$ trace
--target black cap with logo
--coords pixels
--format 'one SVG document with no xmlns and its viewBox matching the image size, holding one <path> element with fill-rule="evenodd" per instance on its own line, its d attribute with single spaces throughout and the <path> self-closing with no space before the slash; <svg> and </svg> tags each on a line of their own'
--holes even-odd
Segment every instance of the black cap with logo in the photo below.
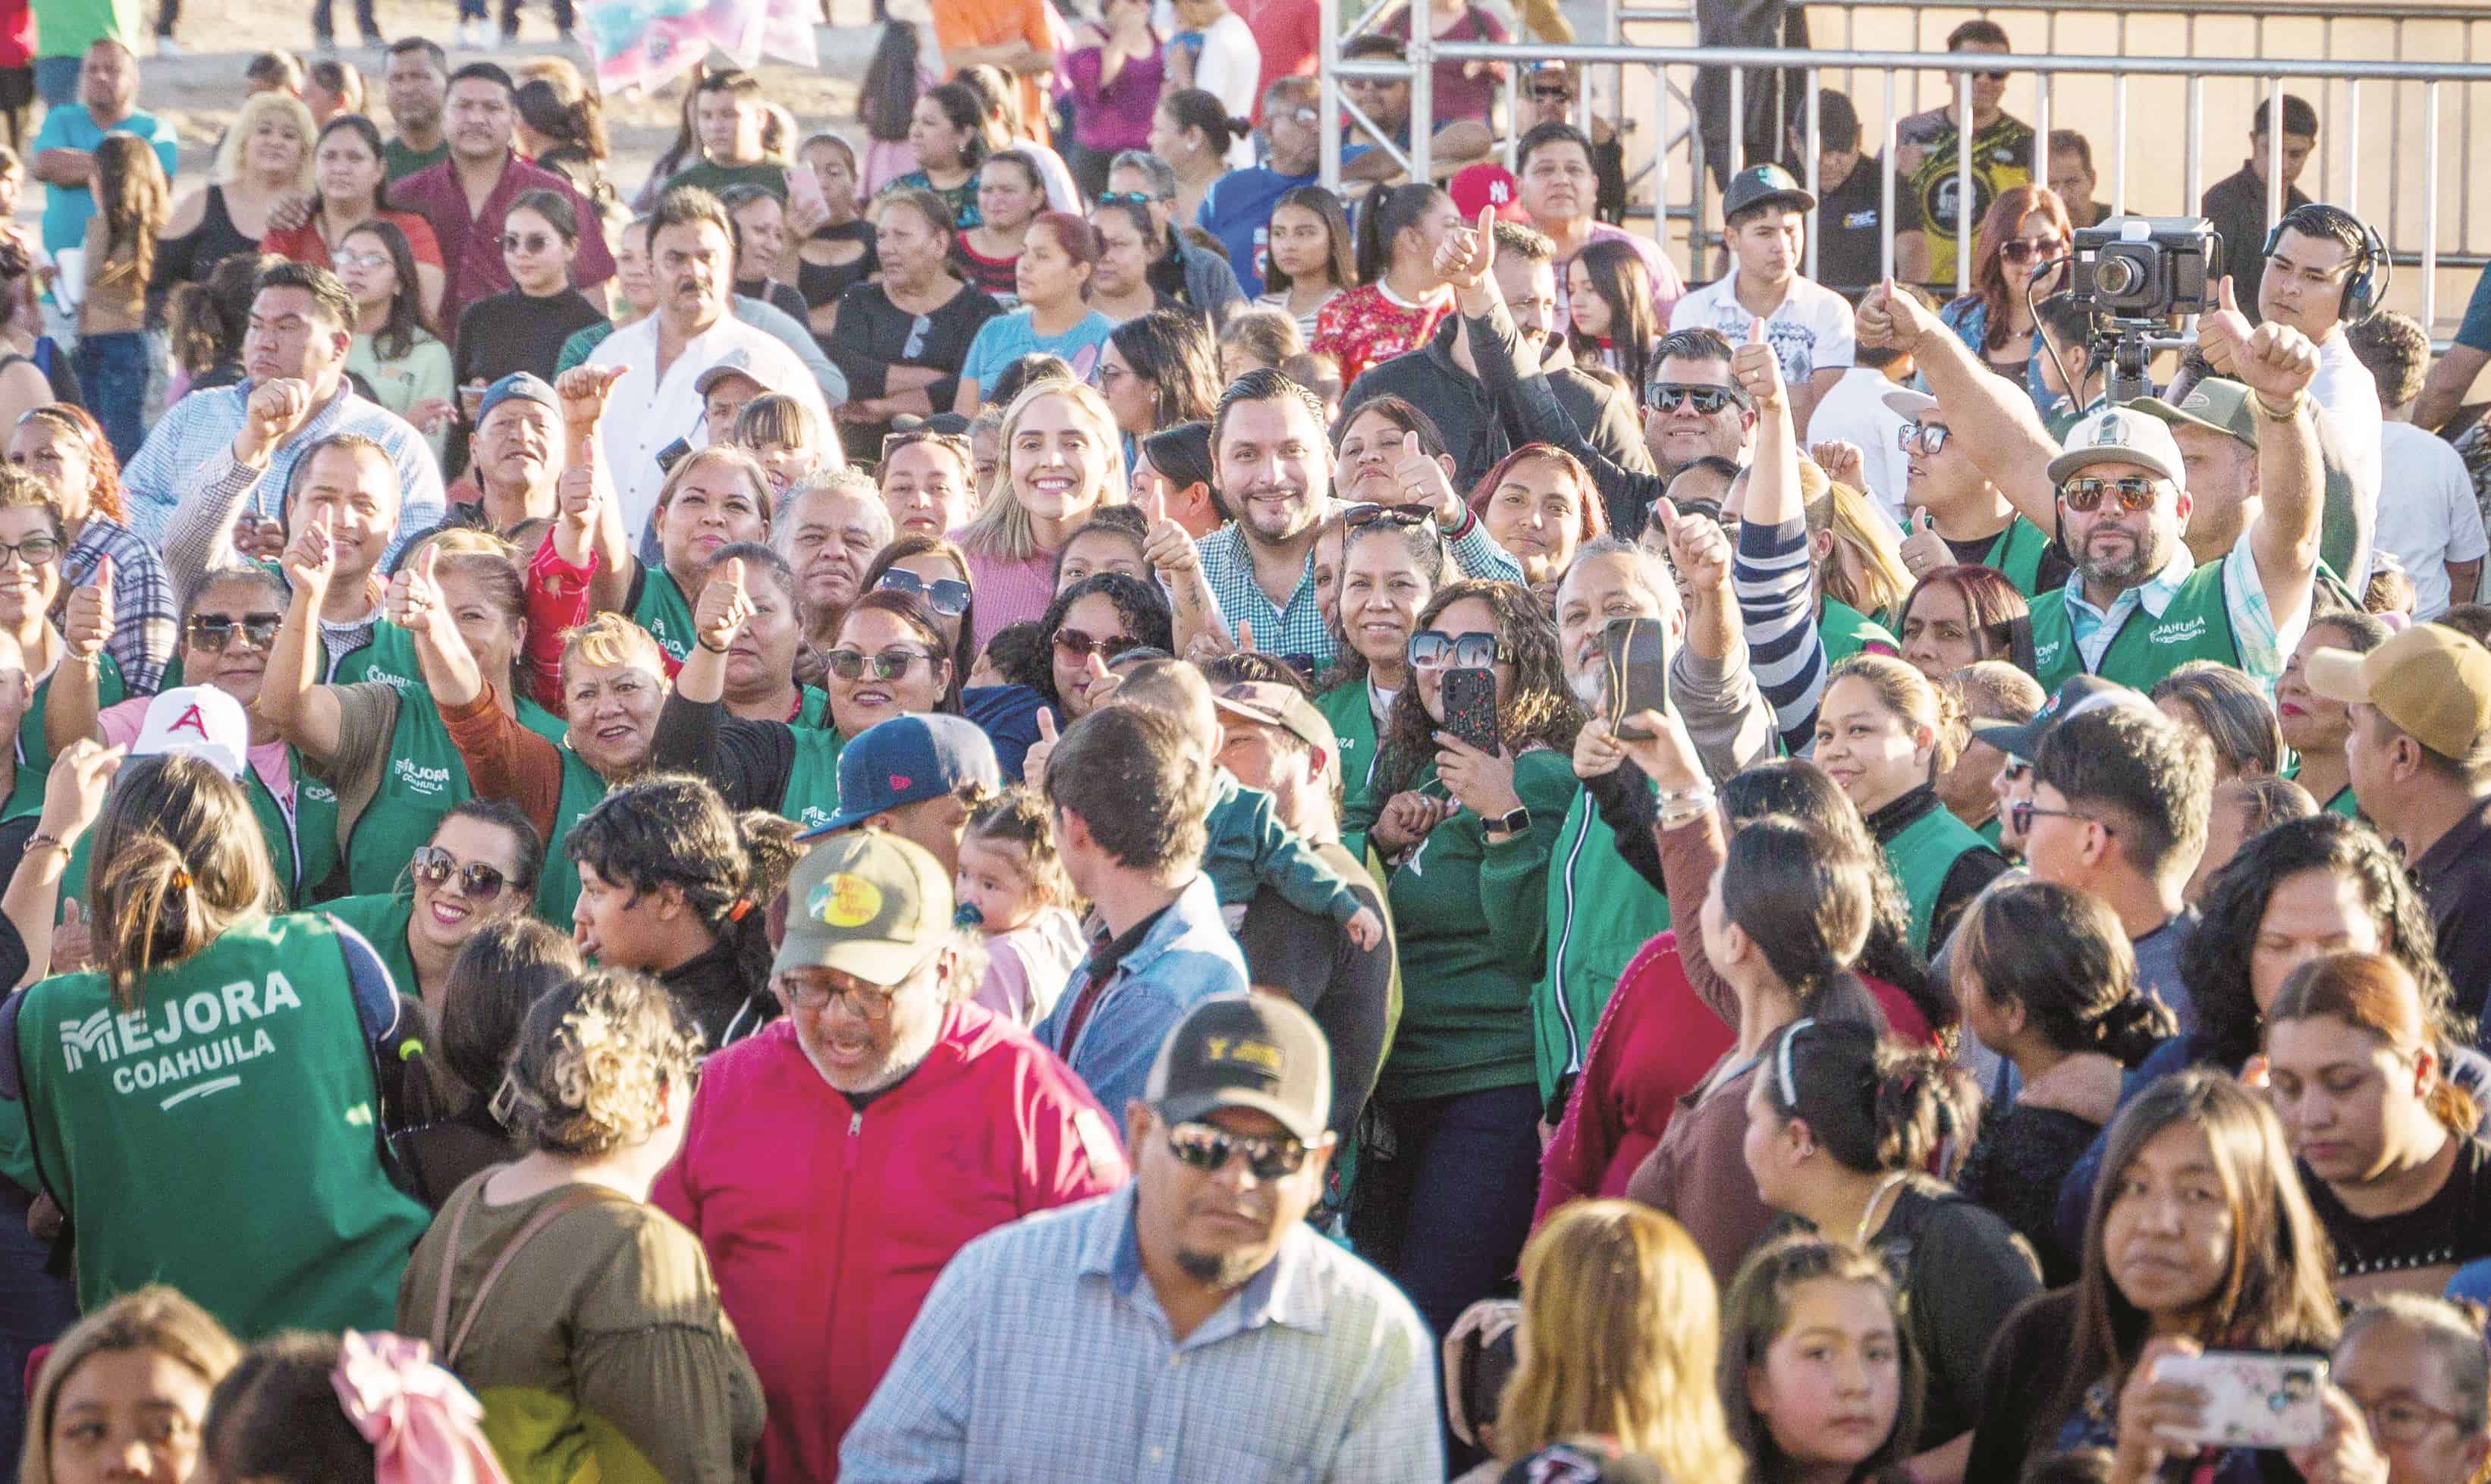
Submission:
<svg viewBox="0 0 2491 1484">
<path fill-rule="evenodd" d="M 1303 1144 L 1315 1145 L 1327 1132 L 1332 1097 L 1332 1078 L 1328 1046 L 1316 1023 L 1291 1001 L 1276 995 L 1250 993 L 1216 996 L 1197 1004 L 1169 1033 L 1151 1070 L 1143 1096 L 1168 1123 L 1195 1122 L 1221 1109 L 1246 1109 L 1268 1114 Z"/>
</svg>

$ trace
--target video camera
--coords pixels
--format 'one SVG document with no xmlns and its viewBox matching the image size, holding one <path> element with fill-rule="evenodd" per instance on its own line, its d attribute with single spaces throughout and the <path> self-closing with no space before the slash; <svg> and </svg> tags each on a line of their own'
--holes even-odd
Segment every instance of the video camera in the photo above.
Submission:
<svg viewBox="0 0 2491 1484">
<path fill-rule="evenodd" d="M 2090 354 L 2095 364 L 2105 367 L 2109 400 L 2122 403 L 2154 394 L 2148 365 L 2154 352 L 2184 348 L 2188 341 L 2176 337 L 2177 320 L 2219 308 L 2218 287 L 2224 273 L 2225 243 L 2206 218 L 2122 216 L 2074 232 L 2070 260 L 2069 290 L 2085 306 L 2091 319 Z"/>
</svg>

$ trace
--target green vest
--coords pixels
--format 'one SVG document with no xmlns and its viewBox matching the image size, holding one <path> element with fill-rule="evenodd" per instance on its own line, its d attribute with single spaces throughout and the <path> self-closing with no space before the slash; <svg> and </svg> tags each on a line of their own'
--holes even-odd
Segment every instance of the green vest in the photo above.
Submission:
<svg viewBox="0 0 2491 1484">
<path fill-rule="evenodd" d="M 1826 596 L 1823 600 L 1818 626 L 1829 668 L 1861 652 L 1871 643 L 1884 645 L 1889 653 L 1899 654 L 1900 646 L 1889 630 L 1863 614 L 1837 599 Z"/>
<path fill-rule="evenodd" d="M 1367 681 L 1362 678 L 1315 694 L 1311 703 L 1333 727 L 1339 755 L 1337 761 L 1343 783 L 1344 813 L 1366 798 L 1377 757 L 1377 727 L 1369 705 Z"/>
<path fill-rule="evenodd" d="M 451 809 L 474 796 L 463 761 L 435 705 L 420 684 L 404 684 L 385 671 L 370 677 L 397 686 L 400 700 L 391 738 L 389 759 L 373 798 L 358 818 L 346 853 L 348 891 L 359 896 L 395 892 L 414 849 L 426 844 Z M 520 700 L 516 715 L 525 726 L 560 745 L 565 724 L 532 701 Z"/>
<path fill-rule="evenodd" d="M 0 802 L 0 820 L 40 814 L 49 771 L 55 759 L 44 738 L 44 725 L 51 677 L 47 677 L 37 687 L 18 727 L 15 742 L 15 776 L 5 802 Z M 126 699 L 126 685 L 116 663 L 108 653 L 99 655 L 98 711 Z M 62 664 L 73 662 L 64 657 Z"/>
<path fill-rule="evenodd" d="M 1890 874 L 1895 878 L 1909 903 L 1913 947 L 1924 956 L 1932 950 L 1929 940 L 1938 899 L 1947 876 L 1958 858 L 1970 852 L 1989 849 L 1985 841 L 1942 805 L 1932 809 L 1895 834 L 1883 848 Z"/>
<path fill-rule="evenodd" d="M 2029 599 L 2038 593 L 2040 564 L 2051 542 L 2049 534 L 2018 514 L 1993 543 L 1982 559 L 1982 564 L 2003 572 L 2015 589 Z"/>
<path fill-rule="evenodd" d="M 1534 1028 L 1540 1095 L 1545 1106 L 1564 1078 L 1580 1071 L 1599 1018 L 1625 966 L 1651 938 L 1671 926 L 1669 901 L 1617 853 L 1614 830 L 1601 819 L 1589 789 L 1576 792 L 1558 836 L 1547 873 L 1547 968 L 1534 995 Z"/>
<path fill-rule="evenodd" d="M 410 634 L 400 626 L 385 621 L 375 624 L 366 643 L 333 661 L 324 679 L 327 684 L 349 684 L 370 680 L 388 681 L 402 691 L 423 685 L 421 665 Z"/>
<path fill-rule="evenodd" d="M 1994 850 L 2004 854 L 2003 839 L 2003 818 L 1994 815 L 1991 819 L 1977 829 L 1975 832 Z"/>
<path fill-rule="evenodd" d="M 662 651 L 678 665 L 687 658 L 695 640 L 692 609 L 679 584 L 661 565 L 643 564 L 639 597 L 630 617 L 655 639 Z"/>
<path fill-rule="evenodd" d="M 2359 820 L 2362 818 L 2352 787 L 2349 783 L 2323 803 L 2323 810 L 2349 819 Z"/>
<path fill-rule="evenodd" d="M 280 887 L 290 910 L 304 910 L 337 870 L 340 855 L 337 837 L 338 801 L 333 789 L 308 775 L 299 754 L 289 747 L 288 760 L 295 790 L 296 815 L 289 821 L 282 805 L 254 769 L 246 771 L 243 787 L 261 829 Z M 75 842 L 60 887 L 60 898 L 90 902 L 88 876 L 93 830 L 87 830 Z"/>
<path fill-rule="evenodd" d="M 835 729 L 794 729 L 795 751 L 788 782 L 778 811 L 807 831 L 826 824 L 838 810 L 839 794 L 837 769 L 845 739 Z"/>
<path fill-rule="evenodd" d="M 341 897 L 323 904 L 321 910 L 363 936 L 386 964 L 401 995 L 421 1000 L 420 980 L 407 943 L 415 901 L 411 889 L 384 894 Z"/>
<path fill-rule="evenodd" d="M 827 691 L 819 687 L 803 686 L 800 692 L 800 706 L 798 713 L 792 725 L 817 729 L 829 729 L 832 725 L 829 716 L 829 697 Z"/>
<path fill-rule="evenodd" d="M 2094 674 L 2145 692 L 2178 666 L 2192 659 L 2209 659 L 2238 668 L 2242 662 L 2226 604 L 2222 579 L 2223 562 L 2196 567 L 2157 620 L 2139 605 L 2129 608 Z M 2085 671 L 2067 608 L 2067 590 L 2065 586 L 2032 599 L 2034 673 L 2045 693 L 2054 694 L 2065 681 Z"/>
<path fill-rule="evenodd" d="M 428 1213 L 390 1182 L 377 1149 L 378 1097 L 371 1060 L 334 928 L 313 915 L 244 919 L 189 959 L 154 971 L 139 983 L 138 1009 L 117 1012 L 101 973 L 54 975 L 28 989 L 16 1029 L 30 1122 L 45 1181 L 74 1220 L 80 1308 L 89 1311 L 146 1283 L 170 1283 L 247 1342 L 279 1329 L 387 1329 L 395 1324 L 399 1278 Z"/>
<path fill-rule="evenodd" d="M 562 774 L 552 832 L 548 839 L 537 895 L 538 916 L 560 929 L 570 927 L 581 887 L 577 867 L 564 847 L 572 826 L 603 799 L 608 787 L 605 779 L 565 743 L 556 743 L 561 749 Z"/>
</svg>

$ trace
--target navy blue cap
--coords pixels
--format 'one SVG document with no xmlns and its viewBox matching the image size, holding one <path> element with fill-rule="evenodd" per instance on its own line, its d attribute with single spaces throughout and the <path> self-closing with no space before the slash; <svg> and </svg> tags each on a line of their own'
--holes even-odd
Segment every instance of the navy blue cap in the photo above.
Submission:
<svg viewBox="0 0 2491 1484">
<path fill-rule="evenodd" d="M 874 815 L 909 803 L 943 797 L 974 784 L 993 793 L 1001 788 L 1000 770 L 992 743 L 977 725 L 955 714 L 905 714 L 872 725 L 843 746 L 838 763 L 839 809 L 826 823 L 797 837 L 806 841 L 854 828 Z"/>
<path fill-rule="evenodd" d="M 2093 674 L 2081 673 L 2069 678 L 2031 719 L 2022 723 L 1998 722 L 1974 725 L 1971 732 L 1975 739 L 2026 762 L 2037 760 L 2041 743 L 2056 726 L 2076 716 L 2106 708 L 2121 708 L 2159 714 L 2146 694 Z"/>
<path fill-rule="evenodd" d="M 533 373 L 520 371 L 505 375 L 488 386 L 482 396 L 475 422 L 476 426 L 481 427 L 498 406 L 507 400 L 517 399 L 539 402 L 559 417 L 561 409 L 558 396 L 551 385 Z"/>
</svg>

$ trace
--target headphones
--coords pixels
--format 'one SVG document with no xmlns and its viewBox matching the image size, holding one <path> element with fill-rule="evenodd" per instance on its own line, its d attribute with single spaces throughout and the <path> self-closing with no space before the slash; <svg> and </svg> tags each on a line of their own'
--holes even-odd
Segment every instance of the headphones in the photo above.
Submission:
<svg viewBox="0 0 2491 1484">
<path fill-rule="evenodd" d="M 2347 276 L 2339 303 L 2339 318 L 2349 324 L 2365 319 L 2377 308 L 2392 279 L 2392 262 L 2385 243 L 2377 231 L 2366 222 L 2340 208 L 2323 203 L 2311 203 L 2291 209 L 2271 228 L 2261 250 L 2262 258 L 2272 258 L 2286 229 L 2334 239 L 2347 227 L 2359 233 L 2361 259 L 2357 269 Z"/>
</svg>

